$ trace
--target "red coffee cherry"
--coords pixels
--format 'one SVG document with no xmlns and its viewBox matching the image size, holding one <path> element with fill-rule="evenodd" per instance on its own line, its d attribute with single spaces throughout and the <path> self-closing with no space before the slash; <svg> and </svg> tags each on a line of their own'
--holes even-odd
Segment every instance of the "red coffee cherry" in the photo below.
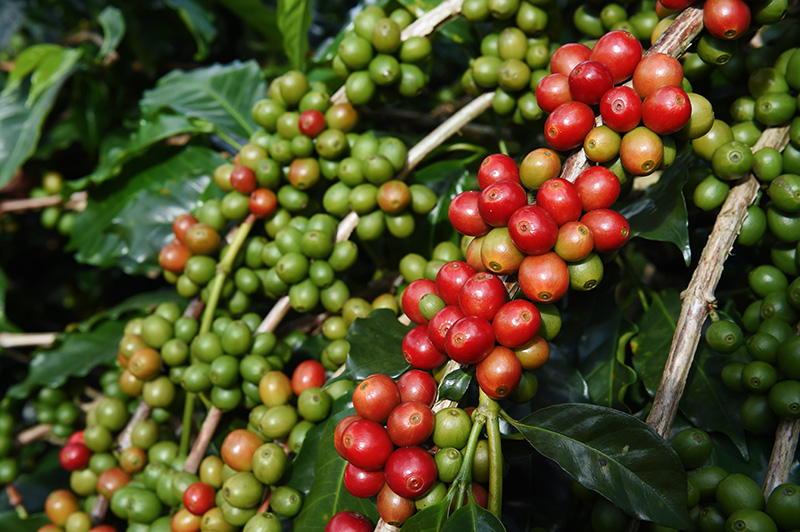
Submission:
<svg viewBox="0 0 800 532">
<path fill-rule="evenodd" d="M 536 197 L 536 204 L 550 213 L 559 227 L 568 222 L 578 220 L 582 212 L 582 205 L 578 189 L 570 182 L 561 178 L 554 178 L 548 180 L 538 189 Z"/>
<path fill-rule="evenodd" d="M 680 87 L 667 85 L 657 89 L 646 97 L 642 106 L 642 119 L 645 126 L 652 131 L 660 135 L 669 135 L 681 129 L 688 121 L 691 116 L 692 107 L 689 98 L 684 90 Z"/>
<path fill-rule="evenodd" d="M 524 299 L 516 299 L 508 302 L 500 308 L 496 314 L 492 323 L 497 342 L 506 347 L 514 348 L 525 344 L 538 334 L 541 324 L 541 316 L 534 304 Z"/>
<path fill-rule="evenodd" d="M 638 126 L 641 120 L 642 108 L 642 100 L 633 88 L 625 86 L 619 86 L 611 89 L 604 94 L 600 102 L 600 113 L 605 125 L 617 132 L 627 132 Z"/>
<path fill-rule="evenodd" d="M 249 201 L 249 211 L 258 218 L 263 218 L 271 215 L 275 210 L 277 206 L 277 197 L 272 190 L 265 188 L 257 188 L 250 194 Z"/>
<path fill-rule="evenodd" d="M 345 487 L 353 496 L 361 498 L 367 498 L 377 495 L 384 483 L 385 479 L 383 470 L 369 471 L 359 468 L 349 462 L 345 468 L 343 478 L 343 483 Z"/>
<path fill-rule="evenodd" d="M 432 407 L 437 391 L 437 383 L 430 373 L 418 370 L 410 370 L 403 374 L 397 381 L 397 386 L 403 402 L 417 401 Z"/>
<path fill-rule="evenodd" d="M 427 334 L 434 347 L 440 351 L 444 350 L 446 335 L 451 326 L 457 321 L 466 315 L 457 304 L 455 305 L 448 305 L 435 314 L 428 324 L 427 329 Z"/>
<path fill-rule="evenodd" d="M 326 382 L 325 370 L 321 363 L 315 360 L 305 360 L 296 367 L 292 375 L 291 382 L 293 393 L 298 397 L 306 388 L 316 387 L 321 388 Z"/>
<path fill-rule="evenodd" d="M 59 461 L 62 467 L 68 471 L 74 471 L 86 468 L 91 457 L 92 453 L 86 445 L 82 443 L 68 443 L 59 451 Z"/>
<path fill-rule="evenodd" d="M 559 228 L 558 238 L 553 250 L 557 255 L 567 262 L 575 262 L 581 260 L 590 254 L 594 249 L 594 237 L 590 229 L 583 223 L 576 221 L 565 224 Z"/>
<path fill-rule="evenodd" d="M 607 33 L 598 39 L 594 46 L 589 59 L 598 61 L 607 66 L 613 77 L 613 83 L 618 84 L 630 78 L 642 57 L 642 45 L 634 35 L 624 30 L 615 30 Z"/>
<path fill-rule="evenodd" d="M 345 454 L 344 458 L 359 468 L 371 471 L 379 470 L 383 468 L 393 450 L 393 445 L 384 427 L 378 423 L 370 420 L 362 419 L 350 424 L 342 433 L 342 447 Z"/>
<path fill-rule="evenodd" d="M 563 151 L 574 149 L 581 145 L 586 136 L 595 124 L 594 112 L 587 104 L 576 101 L 560 104 L 547 118 L 545 122 L 545 137 L 550 147 L 556 150 Z"/>
<path fill-rule="evenodd" d="M 554 73 L 548 75 L 541 79 L 536 88 L 535 94 L 539 107 L 546 112 L 551 113 L 562 104 L 572 101 L 573 99 L 570 91 L 568 74 Z"/>
<path fill-rule="evenodd" d="M 514 351 L 506 347 L 496 346 L 484 360 L 476 366 L 476 377 L 480 388 L 490 397 L 497 400 L 505 398 L 516 390 L 521 378 L 522 366 Z"/>
<path fill-rule="evenodd" d="M 603 95 L 607 91 L 612 88 L 614 84 L 614 80 L 611 72 L 607 66 L 599 61 L 593 60 L 588 60 L 579 64 L 570 72 L 568 80 L 570 93 L 575 100 L 590 105 L 594 105 L 600 102 Z"/>
<path fill-rule="evenodd" d="M 174 218 L 172 226 L 173 232 L 179 241 L 183 242 L 185 232 L 190 227 L 199 222 L 191 213 L 185 213 Z"/>
<path fill-rule="evenodd" d="M 431 293 L 436 294 L 436 286 L 434 282 L 428 279 L 419 279 L 409 283 L 402 295 L 401 304 L 403 311 L 412 322 L 419 324 L 426 324 L 428 320 L 423 316 L 419 309 L 419 301 L 425 295 Z"/>
<path fill-rule="evenodd" d="M 541 207 L 534 205 L 527 205 L 517 210 L 510 218 L 508 228 L 511 239 L 515 246 L 523 252 L 529 255 L 535 255 L 544 253 L 550 250 L 555 244 L 558 232 L 558 225 L 550 213 Z"/>
<path fill-rule="evenodd" d="M 416 447 L 406 447 L 395 450 L 386 462 L 385 471 L 386 482 L 393 491 L 402 497 L 414 499 L 424 495 L 431 487 L 436 480 L 438 474 L 434 458 L 422 448 Z"/>
<path fill-rule="evenodd" d="M 602 166 L 593 166 L 588 168 L 579 174 L 574 183 L 578 191 L 584 211 L 610 207 L 618 198 L 620 191 L 620 183 L 618 178 L 609 170 Z"/>
<path fill-rule="evenodd" d="M 186 263 L 191 256 L 191 252 L 183 243 L 176 239 L 172 242 L 164 246 L 159 252 L 158 260 L 159 266 L 168 271 L 175 273 L 181 273 L 184 269 Z"/>
<path fill-rule="evenodd" d="M 436 276 L 435 283 L 436 294 L 444 300 L 447 305 L 456 305 L 458 302 L 458 295 L 462 285 L 476 272 L 470 265 L 462 261 L 451 261 L 440 268 Z"/>
<path fill-rule="evenodd" d="M 464 191 L 455 196 L 448 207 L 448 216 L 451 223 L 456 230 L 461 233 L 470 236 L 480 236 L 488 233 L 491 228 L 484 220 L 480 213 L 478 206 L 478 202 L 480 195 L 480 191 Z"/>
<path fill-rule="evenodd" d="M 495 344 L 494 331 L 490 323 L 486 319 L 476 316 L 467 316 L 453 324 L 446 335 L 445 344 L 445 349 L 450 358 L 461 364 L 476 364 L 482 361 L 487 356 Z"/>
<path fill-rule="evenodd" d="M 376 373 L 363 380 L 353 391 L 353 405 L 357 414 L 363 418 L 381 423 L 385 422 L 393 408 L 401 403 L 400 394 L 394 381 L 385 374 Z"/>
<path fill-rule="evenodd" d="M 429 406 L 421 402 L 413 401 L 402 403 L 393 409 L 388 418 L 386 428 L 390 438 L 395 445 L 399 447 L 414 446 L 422 444 L 431 436 L 434 426 L 434 414 Z"/>
<path fill-rule="evenodd" d="M 481 190 L 498 181 L 505 180 L 510 180 L 520 183 L 519 169 L 515 161 L 511 157 L 498 153 L 487 156 L 482 162 L 478 171 L 478 185 Z"/>
<path fill-rule="evenodd" d="M 559 47 L 552 55 L 550 62 L 550 68 L 551 72 L 567 75 L 580 63 L 589 59 L 592 51 L 588 46 L 580 43 L 568 43 Z"/>
<path fill-rule="evenodd" d="M 416 512 L 414 500 L 399 495 L 392 490 L 386 482 L 377 496 L 377 509 L 380 516 L 386 523 L 394 526 L 399 527 Z"/>
<path fill-rule="evenodd" d="M 479 211 L 485 222 L 492 227 L 505 227 L 510 217 L 517 208 L 527 205 L 527 193 L 520 183 L 509 180 L 503 180 L 494 183 L 483 189 L 479 197 L 478 204 Z"/>
<path fill-rule="evenodd" d="M 188 511 L 193 515 L 200 516 L 210 509 L 215 506 L 215 500 L 216 490 L 210 485 L 204 482 L 195 482 L 184 491 L 182 499 L 183 504 Z"/>
<path fill-rule="evenodd" d="M 703 23 L 706 30 L 715 37 L 722 39 L 731 40 L 740 38 L 748 29 L 750 25 L 751 15 L 749 6 L 741 0 L 707 0 L 703 6 Z"/>
<path fill-rule="evenodd" d="M 458 300 L 459 306 L 466 316 L 480 316 L 490 322 L 497 311 L 508 300 L 508 294 L 504 284 L 496 275 L 486 272 L 479 272 L 468 279 L 461 288 Z"/>
<path fill-rule="evenodd" d="M 447 357 L 443 351 L 443 344 L 440 349 L 434 345 L 429 337 L 428 331 L 430 324 L 426 325 L 419 325 L 406 333 L 402 342 L 402 354 L 408 364 L 415 368 L 426 370 L 434 369 L 446 361 Z"/>
<path fill-rule="evenodd" d="M 326 125 L 324 114 L 318 110 L 314 109 L 308 109 L 300 114 L 298 121 L 299 130 L 304 135 L 313 138 L 320 134 L 325 129 Z"/>
<path fill-rule="evenodd" d="M 626 218 L 621 214 L 615 211 L 608 209 L 597 209 L 588 212 L 581 218 L 581 222 L 588 226 L 593 234 L 595 242 L 595 250 L 598 252 L 605 252 L 617 250 L 624 246 L 630 236 L 630 226 Z"/>
<path fill-rule="evenodd" d="M 323 532 L 371 532 L 374 528 L 373 523 L 365 516 L 356 512 L 342 511 L 335 514 L 328 522 Z"/>
<path fill-rule="evenodd" d="M 633 88 L 639 95 L 643 99 L 659 87 L 666 85 L 680 86 L 683 78 L 683 73 L 682 66 L 678 60 L 673 57 L 663 53 L 654 53 L 643 58 L 635 68 L 633 76 Z"/>
<path fill-rule="evenodd" d="M 519 269 L 518 276 L 520 287 L 527 298 L 537 302 L 553 302 L 563 297 L 569 286 L 569 273 L 565 262 L 554 251 L 540 255 L 526 257 Z"/>
<path fill-rule="evenodd" d="M 334 445 L 338 453 L 342 458 L 346 458 L 342 444 L 342 435 L 348 426 L 358 420 L 363 419 L 357 415 L 349 415 L 342 419 L 337 425 L 334 432 Z"/>
<path fill-rule="evenodd" d="M 230 181 L 233 189 L 243 194 L 248 195 L 254 191 L 257 186 L 257 182 L 254 171 L 250 168 L 245 166 L 240 165 L 235 167 L 231 172 Z"/>
</svg>

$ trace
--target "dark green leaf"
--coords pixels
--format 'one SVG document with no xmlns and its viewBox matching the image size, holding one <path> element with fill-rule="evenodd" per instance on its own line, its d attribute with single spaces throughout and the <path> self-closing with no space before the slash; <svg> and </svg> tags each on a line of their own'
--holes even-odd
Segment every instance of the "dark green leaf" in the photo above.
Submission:
<svg viewBox="0 0 800 532">
<path fill-rule="evenodd" d="M 564 403 L 575 403 L 590 402 L 590 397 L 588 385 L 582 373 L 569 362 L 556 344 L 550 344 L 550 356 L 547 363 L 535 372 L 538 380 L 538 391 L 531 404 L 536 408 L 541 408 L 555 404 Z"/>
<path fill-rule="evenodd" d="M 467 504 L 454 512 L 446 522 L 442 528 L 442 532 L 460 532 L 469 531 L 504 532 L 505 528 L 500 520 L 491 512 L 477 505 L 471 498 Z"/>
<path fill-rule="evenodd" d="M 305 69 L 305 58 L 308 47 L 308 30 L 311 24 L 311 6 L 309 0 L 278 0 L 277 7 L 277 23 L 283 38 L 283 49 L 289 60 L 291 67 L 301 71 Z"/>
<path fill-rule="evenodd" d="M 156 154 L 146 160 L 138 160 L 126 166 L 121 178 L 107 182 L 92 195 L 86 209 L 77 216 L 69 247 L 77 251 L 76 257 L 79 261 L 102 267 L 118 266 L 130 274 L 144 274 L 158 272 L 157 256 L 160 249 L 171 240 L 171 224 L 175 217 L 192 209 L 199 197 L 210 184 L 212 171 L 226 160 L 209 148 L 188 146 L 176 152 L 168 150 L 156 159 Z"/>
<path fill-rule="evenodd" d="M 460 369 L 457 369 L 446 375 L 440 384 L 438 389 L 440 398 L 447 399 L 458 402 L 466 392 L 472 380 L 472 375 Z"/>
<path fill-rule="evenodd" d="M 19 329 L 8 320 L 6 314 L 6 304 L 5 299 L 8 286 L 8 279 L 2 269 L 0 269 L 0 332 L 19 332 Z"/>
<path fill-rule="evenodd" d="M 449 510 L 449 505 L 447 500 L 443 500 L 418 512 L 408 519 L 403 525 L 401 530 L 408 532 L 440 532 L 448 518 Z"/>
<path fill-rule="evenodd" d="M 126 315 L 134 312 L 144 314 L 148 313 L 150 309 L 162 303 L 171 302 L 178 304 L 181 308 L 185 308 L 187 301 L 183 298 L 172 288 L 165 289 L 137 294 L 108 309 L 99 312 L 77 325 L 76 329 L 87 333 L 94 325 L 103 320 L 117 320 Z"/>
<path fill-rule="evenodd" d="M 43 124 L 48 115 L 63 84 L 71 73 L 71 70 L 63 73 L 59 79 L 53 81 L 30 105 L 26 103 L 31 94 L 30 88 L 21 87 L 16 90 L 0 93 L 0 188 L 4 187 L 34 152 L 39 140 Z"/>
<path fill-rule="evenodd" d="M 34 454 L 25 456 L 27 450 L 31 447 L 37 447 L 36 442 L 21 449 L 15 458 L 24 464 L 22 468 L 24 470 L 14 482 L 14 486 L 22 497 L 26 510 L 32 514 L 43 511 L 46 497 L 55 489 L 63 488 L 68 485 L 69 475 L 61 466 L 58 459 L 59 449 L 52 446 L 48 447 L 41 441 L 43 448 L 38 448 Z M 0 496 L 0 530 L 7 531 L 30 530 L 28 520 L 16 521 L 10 514 L 16 514 L 9 502 L 6 490 L 2 490 Z M 22 524 L 22 528 L 7 528 L 3 526 L 4 522 Z M 41 514 L 31 515 L 31 520 L 39 523 Z"/>
<path fill-rule="evenodd" d="M 20 519 L 16 511 L 10 510 L 0 514 L 0 529 L 17 532 L 35 532 L 41 527 L 51 523 L 44 512 L 31 515 L 25 519 Z"/>
<path fill-rule="evenodd" d="M 377 520 L 377 510 L 373 502 L 369 499 L 356 498 L 347 491 L 343 484 L 343 476 L 347 462 L 340 457 L 333 444 L 333 436 L 337 423 L 348 415 L 353 414 L 355 410 L 351 408 L 342 411 L 328 419 L 319 439 L 315 464 L 314 479 L 309 492 L 304 501 L 301 512 L 295 519 L 293 524 L 295 530 L 322 530 L 333 515 L 340 511 L 346 510 L 359 512 L 373 520 Z"/>
<path fill-rule="evenodd" d="M 99 164 L 89 176 L 79 180 L 72 180 L 66 183 L 74 190 L 80 190 L 84 188 L 90 183 L 99 184 L 119 174 L 127 162 L 141 155 L 154 145 L 176 135 L 187 133 L 195 133 L 208 132 L 212 130 L 210 124 L 201 120 L 190 120 L 183 116 L 163 114 L 159 114 L 151 119 L 140 119 L 139 128 L 124 145 L 111 148 L 102 156 Z"/>
<path fill-rule="evenodd" d="M 30 363 L 28 375 L 25 380 L 12 386 L 8 391 L 9 396 L 20 399 L 28 397 L 35 388 L 46 386 L 57 387 L 65 383 L 69 377 L 84 377 L 99 364 L 110 365 L 116 360 L 119 341 L 123 333 L 124 322 L 107 321 L 102 323 L 90 332 L 74 332 L 63 335 L 55 347 L 41 350 L 36 355 Z"/>
<path fill-rule="evenodd" d="M 98 21 L 103 29 L 103 42 L 97 56 L 98 60 L 102 60 L 108 56 L 108 54 L 115 50 L 125 33 L 125 21 L 121 11 L 117 8 L 113 6 L 106 6 L 98 16 Z"/>
<path fill-rule="evenodd" d="M 19 89 L 24 79 L 30 75 L 30 86 L 26 106 L 31 106 L 41 94 L 55 84 L 60 84 L 72 71 L 75 64 L 82 55 L 80 50 L 66 48 L 52 44 L 37 44 L 24 49 L 17 57 L 2 94 L 8 94 Z"/>
<path fill-rule="evenodd" d="M 242 63 L 237 61 L 226 65 L 215 65 L 190 71 L 174 71 L 161 78 L 154 89 L 146 91 L 140 105 L 145 114 L 151 116 L 163 109 L 170 109 L 187 117 L 203 119 L 213 124 L 218 134 L 246 139 L 258 128 L 250 115 L 253 104 L 266 93 L 266 85 L 263 73 L 255 60 Z"/>
<path fill-rule="evenodd" d="M 320 423 L 309 430 L 298 455 L 294 459 L 291 464 L 288 478 L 286 485 L 304 493 L 308 493 L 313 483 L 315 476 L 315 471 L 316 459 L 322 434 L 325 428 L 325 423 Z"/>
<path fill-rule="evenodd" d="M 626 512 L 637 517 L 675 528 L 689 528 L 691 524 L 686 506 L 686 476 L 680 461 L 668 442 L 642 421 L 612 409 L 595 405 L 563 404 L 549 407 L 530 414 L 514 425 L 538 452 L 554 460 L 563 469 L 584 486 L 600 493 Z"/>
<path fill-rule="evenodd" d="M 383 373 L 393 378 L 398 377 L 410 368 L 402 354 L 402 341 L 405 335 L 411 328 L 400 323 L 394 313 L 387 309 L 379 309 L 374 311 L 366 318 L 359 318 L 354 321 L 347 334 L 347 339 L 350 344 L 350 350 L 347 358 L 346 369 L 342 377 L 356 381 L 361 380 L 375 373 Z"/>
<path fill-rule="evenodd" d="M 680 411 L 697 426 L 705 430 L 722 432 L 732 439 L 743 457 L 747 457 L 747 448 L 739 412 L 742 399 L 726 388 L 718 377 L 726 360 L 724 356 L 711 353 L 703 345 L 696 354 L 679 407 Z M 671 290 L 660 295 L 654 294 L 650 307 L 640 321 L 638 334 L 633 342 L 636 346 L 633 359 L 634 367 L 650 395 L 654 396 L 658 388 L 673 338 L 681 305 L 678 290 Z"/>
<path fill-rule="evenodd" d="M 278 49 L 281 45 L 277 23 L 277 17 L 274 8 L 267 5 L 261 0 L 217 0 L 217 2 L 235 14 L 244 22 L 260 33 L 265 42 L 265 46 L 269 49 Z"/>
<path fill-rule="evenodd" d="M 683 187 L 688 177 L 688 165 L 695 158 L 690 154 L 685 154 L 678 157 L 674 164 L 664 171 L 657 183 L 651 186 L 643 196 L 623 203 L 619 210 L 630 222 L 632 237 L 639 236 L 646 239 L 674 243 L 682 253 L 687 266 L 691 263 L 691 251 L 688 230 L 688 219 L 685 199 L 683 193 Z"/>
<path fill-rule="evenodd" d="M 194 38 L 197 46 L 197 51 L 194 57 L 197 60 L 202 60 L 206 58 L 208 54 L 208 48 L 215 38 L 217 34 L 217 30 L 214 24 L 214 16 L 213 12 L 205 8 L 194 0 L 165 0 L 167 5 L 171 8 L 176 10 L 186 26 Z"/>
</svg>

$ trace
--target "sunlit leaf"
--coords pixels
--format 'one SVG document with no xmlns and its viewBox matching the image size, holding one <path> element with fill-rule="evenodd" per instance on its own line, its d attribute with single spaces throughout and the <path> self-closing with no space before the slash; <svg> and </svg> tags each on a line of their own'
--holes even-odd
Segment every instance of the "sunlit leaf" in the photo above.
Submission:
<svg viewBox="0 0 800 532">
<path fill-rule="evenodd" d="M 447 374 L 443 379 L 438 389 L 440 398 L 448 399 L 456 402 L 460 401 L 463 396 L 466 392 L 472 380 L 472 375 L 460 369 L 457 369 Z"/>
<path fill-rule="evenodd" d="M 563 404 L 548 407 L 533 413 L 513 424 L 537 451 L 553 460 L 582 485 L 600 493 L 627 513 L 662 525 L 681 529 L 692 526 L 687 509 L 686 476 L 679 458 L 666 440 L 643 422 L 630 415 L 601 406 L 581 404 Z"/>
<path fill-rule="evenodd" d="M 277 7 L 277 23 L 283 38 L 283 49 L 289 59 L 291 67 L 298 70 L 304 70 L 306 62 L 305 58 L 308 47 L 308 32 L 311 22 L 311 5 L 309 0 L 278 0 Z"/>
<path fill-rule="evenodd" d="M 117 8 L 113 6 L 106 6 L 98 16 L 98 21 L 103 29 L 103 42 L 97 56 L 97 60 L 102 60 L 108 56 L 112 51 L 116 50 L 119 43 L 124 36 L 126 27 L 124 18 L 121 11 Z"/>
<path fill-rule="evenodd" d="M 443 500 L 416 513 L 407 520 L 400 530 L 408 532 L 437 532 L 441 531 L 449 515 L 449 506 L 448 501 Z"/>
</svg>

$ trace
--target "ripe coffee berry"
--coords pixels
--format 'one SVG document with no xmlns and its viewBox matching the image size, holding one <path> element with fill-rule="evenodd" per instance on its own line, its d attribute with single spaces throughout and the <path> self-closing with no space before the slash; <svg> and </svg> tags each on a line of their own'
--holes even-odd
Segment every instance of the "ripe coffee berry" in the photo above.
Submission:
<svg viewBox="0 0 800 532">
<path fill-rule="evenodd" d="M 715 37 L 728 40 L 737 39 L 745 33 L 750 25 L 751 14 L 749 6 L 741 0 L 710 0 L 703 5 L 703 23 L 708 32 Z"/>
<path fill-rule="evenodd" d="M 84 469 L 88 464 L 91 457 L 92 453 L 84 443 L 68 443 L 59 451 L 59 461 L 62 467 L 68 471 L 74 471 Z"/>
<path fill-rule="evenodd" d="M 427 326 L 427 335 L 434 347 L 440 351 L 444 350 L 446 335 L 451 326 L 457 321 L 466 315 L 457 304 L 455 305 L 448 305 L 439 311 L 430 321 Z"/>
<path fill-rule="evenodd" d="M 587 104 L 576 101 L 571 101 L 560 105 L 546 118 L 544 131 L 546 139 L 550 147 L 556 150 L 564 151 L 576 148 L 582 144 L 585 137 L 594 126 L 595 120 L 594 112 Z"/>
<path fill-rule="evenodd" d="M 338 453 L 342 458 L 346 458 L 342 444 L 342 436 L 346 428 L 351 424 L 363 418 L 357 415 L 349 415 L 342 419 L 337 425 L 334 432 L 334 445 Z"/>
<path fill-rule="evenodd" d="M 476 377 L 480 388 L 490 397 L 494 399 L 503 399 L 515 391 L 521 379 L 522 367 L 520 361 L 511 349 L 501 346 L 496 346 L 484 360 L 476 366 Z"/>
<path fill-rule="evenodd" d="M 369 471 L 359 468 L 349 462 L 345 468 L 343 478 L 343 484 L 350 494 L 356 497 L 363 498 L 367 498 L 377 495 L 384 483 L 385 479 L 383 470 Z"/>
<path fill-rule="evenodd" d="M 393 445 L 384 427 L 377 422 L 361 419 L 352 423 L 343 431 L 341 444 L 344 452 L 344 458 L 359 468 L 371 471 L 379 470 L 383 468 L 393 450 Z"/>
<path fill-rule="evenodd" d="M 516 210 L 509 220 L 508 230 L 512 241 L 517 248 L 528 255 L 535 255 L 544 253 L 552 249 L 557 239 L 558 225 L 550 213 L 541 207 L 534 205 L 528 205 Z"/>
<path fill-rule="evenodd" d="M 613 83 L 618 84 L 630 78 L 642 57 L 642 46 L 638 39 L 629 32 L 622 30 L 617 30 L 606 33 L 594 45 L 589 59 L 598 61 L 607 66 L 613 77 Z"/>
<path fill-rule="evenodd" d="M 679 61 L 673 57 L 663 53 L 654 53 L 643 58 L 635 68 L 633 76 L 633 87 L 640 97 L 644 99 L 652 92 L 661 86 L 668 85 L 680 86 L 683 78 L 683 70 Z"/>
<path fill-rule="evenodd" d="M 589 105 L 594 105 L 600 102 L 603 95 L 607 91 L 612 88 L 614 83 L 612 74 L 608 67 L 604 64 L 595 60 L 588 60 L 577 65 L 569 74 L 569 85 L 570 93 L 574 99 Z"/>
<path fill-rule="evenodd" d="M 393 408 L 400 403 L 400 394 L 394 381 L 385 374 L 376 373 L 363 380 L 353 391 L 353 405 L 358 415 L 365 419 L 381 423 L 385 422 Z"/>
<path fill-rule="evenodd" d="M 308 109 L 300 114 L 298 122 L 299 129 L 302 134 L 307 136 L 313 138 L 320 134 L 326 128 L 325 117 L 321 111 L 314 109 Z"/>
<path fill-rule="evenodd" d="M 435 279 L 435 290 L 437 295 L 442 298 L 447 305 L 456 305 L 458 302 L 458 295 L 462 285 L 476 272 L 470 265 L 462 261 L 451 261 L 440 268 Z"/>
<path fill-rule="evenodd" d="M 594 250 L 594 237 L 591 231 L 585 224 L 576 221 L 565 224 L 559 228 L 558 238 L 553 250 L 557 255 L 567 262 L 572 262 L 579 261 L 588 256 Z"/>
<path fill-rule="evenodd" d="M 257 186 L 257 182 L 254 171 L 248 167 L 239 165 L 232 169 L 230 179 L 232 188 L 237 191 L 243 194 L 248 195 L 254 191 Z"/>
<path fill-rule="evenodd" d="M 501 307 L 495 315 L 492 324 L 497 342 L 504 346 L 512 348 L 520 346 L 530 341 L 539 331 L 541 324 L 541 316 L 534 304 L 524 299 L 511 300 Z"/>
<path fill-rule="evenodd" d="M 505 227 L 510 217 L 516 209 L 527 204 L 527 194 L 525 190 L 519 182 L 508 180 L 500 180 L 486 187 L 481 193 L 479 197 L 478 204 L 479 211 L 485 222 L 492 227 Z"/>
<path fill-rule="evenodd" d="M 537 302 L 553 302 L 563 297 L 569 286 L 569 275 L 566 263 L 554 251 L 540 255 L 526 257 L 519 269 L 518 276 L 520 287 L 527 298 Z"/>
<path fill-rule="evenodd" d="M 437 383 L 430 373 L 418 370 L 409 370 L 397 379 L 397 386 L 400 393 L 402 402 L 417 401 L 432 407 L 436 395 L 437 387 Z"/>
<path fill-rule="evenodd" d="M 179 273 L 183 271 L 187 262 L 191 256 L 191 252 L 184 244 L 177 240 L 175 240 L 162 248 L 159 252 L 158 260 L 159 266 L 165 270 L 175 273 Z"/>
<path fill-rule="evenodd" d="M 467 316 L 454 323 L 445 337 L 445 352 L 456 362 L 464 364 L 476 364 L 482 361 L 489 353 L 495 344 L 494 331 L 490 323 L 486 319 L 476 316 Z"/>
<path fill-rule="evenodd" d="M 484 220 L 479 211 L 478 203 L 480 195 L 480 191 L 464 191 L 455 196 L 448 207 L 448 216 L 451 223 L 456 230 L 461 233 L 470 236 L 480 236 L 488 233 L 491 228 Z"/>
<path fill-rule="evenodd" d="M 321 388 L 325 383 L 325 370 L 321 363 L 315 360 L 305 360 L 298 365 L 293 372 L 291 380 L 292 390 L 295 395 L 299 396 L 302 392 L 308 388 L 315 387 Z"/>
<path fill-rule="evenodd" d="M 551 72 L 567 75 L 580 63 L 589 59 L 592 51 L 588 46 L 580 43 L 568 43 L 559 47 L 552 55 L 550 62 L 550 68 Z"/>
<path fill-rule="evenodd" d="M 324 532 L 371 532 L 374 526 L 368 518 L 356 512 L 343 511 L 337 513 L 330 519 L 326 525 Z"/>
<path fill-rule="evenodd" d="M 417 498 L 425 494 L 437 479 L 437 469 L 433 457 L 420 447 L 404 447 L 393 452 L 386 463 L 385 474 L 386 482 L 393 491 L 402 497 L 413 499 Z"/>
<path fill-rule="evenodd" d="M 182 242 L 184 241 L 184 236 L 187 229 L 199 221 L 191 213 L 185 213 L 174 218 L 172 226 L 173 232 L 178 240 Z"/>
<path fill-rule="evenodd" d="M 430 437 L 434 428 L 434 415 L 429 406 L 423 403 L 415 401 L 402 403 L 393 409 L 388 418 L 386 428 L 390 438 L 395 445 L 400 447 L 420 445 Z"/>
<path fill-rule="evenodd" d="M 408 318 L 415 323 L 424 325 L 427 321 L 419 309 L 419 300 L 426 294 L 436 294 L 436 286 L 434 282 L 428 279 L 419 279 L 409 283 L 402 296 L 401 301 L 401 307 Z"/>
<path fill-rule="evenodd" d="M 630 226 L 626 218 L 618 212 L 608 209 L 598 209 L 587 212 L 580 221 L 589 227 L 594 237 L 595 245 L 595 250 L 602 253 L 619 249 L 624 246 L 630 236 Z"/>
<path fill-rule="evenodd" d="M 430 323 L 427 325 L 419 325 L 406 333 L 402 342 L 402 354 L 408 364 L 415 368 L 426 370 L 434 369 L 446 361 L 447 358 L 443 351 L 443 342 L 441 347 L 437 347 L 432 342 L 428 333 Z"/>
<path fill-rule="evenodd" d="M 468 279 L 461 288 L 458 300 L 459 306 L 466 316 L 480 316 L 490 322 L 499 308 L 507 301 L 508 295 L 504 284 L 496 275 L 486 272 L 479 272 Z"/>
<path fill-rule="evenodd" d="M 631 130 L 637 126 L 641 120 L 642 108 L 642 100 L 633 88 L 625 86 L 619 86 L 611 89 L 604 94 L 600 102 L 600 113 L 605 125 L 618 132 L 626 132 Z"/>
<path fill-rule="evenodd" d="M 481 190 L 498 181 L 505 180 L 510 180 L 520 183 L 519 169 L 515 161 L 510 157 L 500 153 L 487 156 L 482 162 L 478 171 L 478 185 Z"/>
<path fill-rule="evenodd" d="M 618 178 L 609 170 L 602 166 L 594 166 L 588 168 L 579 174 L 574 183 L 578 191 L 584 211 L 610 207 L 618 198 L 620 191 L 620 183 Z"/>
<path fill-rule="evenodd" d="M 186 489 L 183 494 L 182 501 L 186 509 L 193 515 L 200 516 L 210 509 L 215 506 L 215 500 L 216 490 L 210 485 L 204 482 L 195 482 Z"/>
<path fill-rule="evenodd" d="M 582 212 L 582 205 L 578 189 L 570 182 L 561 178 L 555 178 L 547 180 L 538 190 L 536 197 L 536 204 L 550 213 L 559 227 L 568 222 L 578 220 Z"/>
<path fill-rule="evenodd" d="M 535 92 L 537 103 L 542 110 L 551 113 L 562 104 L 572 101 L 573 99 L 570 91 L 568 74 L 554 73 L 543 77 L 538 84 Z"/>
<path fill-rule="evenodd" d="M 655 90 L 646 97 L 642 105 L 642 119 L 645 126 L 652 131 L 660 135 L 668 135 L 681 129 L 688 121 L 691 116 L 691 103 L 686 93 L 681 87 L 666 85 Z"/>
<path fill-rule="evenodd" d="M 250 194 L 249 201 L 249 209 L 252 214 L 259 218 L 263 218 L 271 215 L 275 210 L 277 206 L 277 196 L 271 190 L 264 188 L 257 188 Z"/>
</svg>

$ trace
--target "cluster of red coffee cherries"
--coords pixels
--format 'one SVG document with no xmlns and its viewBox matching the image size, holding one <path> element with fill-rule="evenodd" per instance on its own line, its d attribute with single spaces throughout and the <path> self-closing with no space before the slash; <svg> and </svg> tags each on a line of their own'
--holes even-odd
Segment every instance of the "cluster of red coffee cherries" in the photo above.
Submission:
<svg viewBox="0 0 800 532">
<path fill-rule="evenodd" d="M 658 169 L 662 162 L 664 150 L 662 136 L 678 132 L 686 125 L 692 114 L 692 105 L 689 97 L 682 87 L 683 71 L 680 62 L 669 55 L 657 53 L 642 57 L 642 47 L 637 38 L 625 30 L 616 30 L 603 35 L 592 48 L 580 43 L 570 43 L 563 45 L 554 52 L 550 62 L 551 74 L 542 79 L 536 89 L 537 104 L 546 112 L 550 113 L 545 123 L 544 133 L 548 144 L 555 150 L 570 150 L 580 146 L 595 127 L 595 112 L 591 106 L 598 106 L 603 123 L 623 138 L 619 142 L 618 154 L 625 169 L 633 175 L 646 175 Z"/>
<path fill-rule="evenodd" d="M 345 417 L 338 424 L 334 433 L 334 444 L 339 454 L 349 462 L 345 469 L 343 481 L 345 488 L 354 496 L 364 498 L 377 496 L 377 509 L 383 520 L 390 524 L 399 525 L 416 512 L 414 500 L 425 495 L 437 480 L 438 474 L 435 460 L 422 445 L 431 437 L 434 429 L 434 415 L 431 409 L 436 393 L 436 382 L 430 374 L 417 370 L 411 370 L 400 377 L 396 383 L 385 374 L 373 374 L 361 382 L 353 392 L 353 404 L 356 414 Z"/>
</svg>

